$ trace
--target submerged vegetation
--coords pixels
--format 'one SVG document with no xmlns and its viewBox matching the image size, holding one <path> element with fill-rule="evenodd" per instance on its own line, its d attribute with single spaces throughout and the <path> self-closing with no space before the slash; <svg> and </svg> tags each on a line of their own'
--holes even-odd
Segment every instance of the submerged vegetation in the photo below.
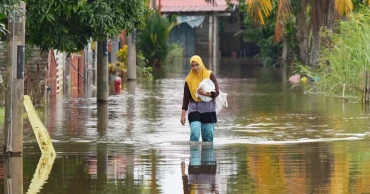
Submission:
<svg viewBox="0 0 370 194">
<path fill-rule="evenodd" d="M 181 44 L 181 43 L 176 42 L 174 43 L 169 44 L 169 50 L 168 54 L 166 58 L 166 64 L 172 64 L 182 60 L 183 54 L 184 49 L 183 48 Z"/>
<path fill-rule="evenodd" d="M 331 42 L 326 47 L 322 48 L 319 60 L 319 67 L 313 68 L 302 67 L 301 70 L 310 75 L 318 77 L 319 81 L 312 86 L 311 88 L 319 92 L 328 93 L 336 95 L 343 95 L 344 92 L 346 95 L 363 96 L 363 91 L 369 80 L 366 75 L 370 73 L 370 58 L 368 52 L 370 49 L 370 44 L 366 41 L 370 39 L 370 11 L 369 6 L 361 9 L 356 13 L 349 15 L 347 20 L 338 22 L 339 26 L 336 32 L 331 35 L 330 40 Z"/>
</svg>

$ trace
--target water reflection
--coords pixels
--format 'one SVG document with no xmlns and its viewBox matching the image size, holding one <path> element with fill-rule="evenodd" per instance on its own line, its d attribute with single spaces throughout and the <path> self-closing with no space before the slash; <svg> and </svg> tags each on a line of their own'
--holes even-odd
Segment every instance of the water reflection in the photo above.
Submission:
<svg viewBox="0 0 370 194">
<path fill-rule="evenodd" d="M 129 95 L 127 101 L 127 107 L 128 105 L 127 112 L 127 116 L 128 124 L 126 129 L 127 135 L 130 139 L 132 136 L 132 129 L 136 128 L 135 127 L 135 97 L 136 85 L 136 81 L 132 80 L 133 81 L 128 81 L 127 86 L 128 93 Z"/>
<path fill-rule="evenodd" d="M 97 182 L 99 186 L 98 189 L 102 191 L 107 186 L 105 186 L 108 182 L 108 159 L 107 144 L 102 143 L 98 143 L 97 146 L 97 158 L 96 156 L 97 162 L 97 169 L 96 173 L 97 177 Z"/>
<path fill-rule="evenodd" d="M 27 194 L 35 194 L 39 193 L 42 189 L 43 185 L 47 182 L 48 178 L 53 166 L 56 155 L 54 154 L 55 155 L 42 154 L 38 163 L 34 174 L 29 187 Z"/>
<path fill-rule="evenodd" d="M 188 175 L 185 174 L 185 162 L 181 162 L 181 168 L 183 184 L 184 194 L 197 193 L 219 193 L 219 189 L 217 183 L 216 184 L 217 167 L 214 152 L 213 144 L 190 144 L 190 156 L 188 168 Z"/>
<path fill-rule="evenodd" d="M 352 102 L 342 103 L 340 99 L 301 93 L 303 85 L 292 89 L 286 78 L 290 75 L 288 70 L 262 67 L 247 60 L 222 59 L 209 68 L 216 72 L 221 90 L 228 93 L 229 107 L 222 110 L 218 117 L 213 147 L 208 149 L 201 144 L 194 147 L 188 143 L 189 131 L 188 126 L 182 126 L 179 121 L 184 80 L 190 69 L 188 59 L 184 59 L 184 64 L 176 63 L 171 66 L 165 66 L 153 81 L 138 80 L 133 82 L 124 82 L 121 94 L 110 96 L 107 104 L 97 104 L 94 97 L 80 98 L 64 97 L 49 103 L 57 103 L 56 107 L 50 104 L 50 114 L 46 115 L 48 129 L 58 154 L 47 182 L 39 193 L 154 193 L 183 193 L 184 189 L 180 165 L 181 161 L 185 161 L 184 169 L 187 179 L 188 191 L 228 193 L 307 193 L 363 193 L 370 192 L 370 143 L 366 138 L 370 133 L 370 115 L 361 104 Z M 32 135 L 25 136 L 24 161 L 24 185 L 28 185 L 33 176 L 39 158 L 33 156 L 39 151 L 31 128 L 25 128 L 25 132 Z M 215 171 L 203 172 L 204 161 L 214 162 Z M 4 175 L 0 186 L 2 191 L 7 180 Z M 207 152 L 208 156 L 201 155 Z M 205 181 L 202 177 L 208 177 Z"/>
<path fill-rule="evenodd" d="M 97 129 L 99 136 L 100 139 L 104 138 L 106 135 L 107 128 L 108 124 L 108 103 L 97 103 Z"/>
<path fill-rule="evenodd" d="M 11 194 L 19 194 L 23 193 L 23 157 L 5 157 L 3 162 L 4 172 L 4 193 Z"/>
</svg>

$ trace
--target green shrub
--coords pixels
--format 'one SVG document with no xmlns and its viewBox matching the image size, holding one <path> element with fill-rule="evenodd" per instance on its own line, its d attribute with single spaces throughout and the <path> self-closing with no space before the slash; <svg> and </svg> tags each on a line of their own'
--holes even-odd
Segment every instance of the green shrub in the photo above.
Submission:
<svg viewBox="0 0 370 194">
<path fill-rule="evenodd" d="M 169 52 L 166 58 L 166 64 L 172 64 L 178 62 L 176 61 L 181 61 L 183 56 L 183 48 L 181 44 L 179 43 L 173 43 L 169 45 Z"/>
<path fill-rule="evenodd" d="M 370 8 L 362 8 L 358 13 L 354 13 L 348 17 L 348 20 L 339 22 L 339 26 L 338 33 L 333 33 L 331 37 L 331 44 L 323 49 L 320 55 L 320 64 L 318 69 L 311 69 L 314 75 L 320 79 L 314 86 L 315 89 L 320 92 L 328 92 L 332 94 L 342 94 L 344 83 L 346 87 L 345 91 L 346 95 L 353 95 L 360 96 L 365 84 L 365 74 L 370 72 L 370 57 L 368 53 L 370 49 L 370 45 L 367 40 L 370 40 Z"/>
<path fill-rule="evenodd" d="M 144 29 L 138 34 L 138 44 L 139 48 L 142 52 L 144 57 L 148 60 L 146 66 L 160 66 L 166 59 L 168 52 L 168 40 L 170 33 L 172 29 L 176 24 L 172 18 L 171 20 L 164 15 L 161 15 L 157 12 L 156 12 L 146 18 L 146 25 Z"/>
<path fill-rule="evenodd" d="M 141 78 L 149 80 L 152 80 L 153 78 L 152 71 L 153 73 L 153 68 L 151 66 L 147 67 L 146 65 L 148 60 L 145 58 L 142 52 L 139 52 L 137 56 L 137 74 L 139 79 Z"/>
<path fill-rule="evenodd" d="M 127 65 L 128 59 L 128 45 L 124 45 L 123 48 L 119 49 L 119 50 L 116 54 L 117 60 L 120 62 L 122 62 Z"/>
</svg>

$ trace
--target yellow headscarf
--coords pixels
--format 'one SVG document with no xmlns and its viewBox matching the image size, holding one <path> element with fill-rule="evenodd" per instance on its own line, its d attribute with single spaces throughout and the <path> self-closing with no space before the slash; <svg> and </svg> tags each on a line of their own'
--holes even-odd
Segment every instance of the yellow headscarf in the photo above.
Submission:
<svg viewBox="0 0 370 194">
<path fill-rule="evenodd" d="M 192 62 L 196 62 L 200 65 L 200 69 L 199 73 L 194 72 L 196 71 L 191 70 L 185 80 L 188 85 L 192 98 L 197 102 L 198 102 L 202 101 L 198 98 L 197 99 L 195 94 L 196 94 L 199 84 L 204 78 L 208 78 L 209 79 L 212 72 L 213 71 L 208 70 L 204 65 L 201 58 L 197 55 L 195 55 L 191 57 L 190 62 L 190 66 Z"/>
</svg>

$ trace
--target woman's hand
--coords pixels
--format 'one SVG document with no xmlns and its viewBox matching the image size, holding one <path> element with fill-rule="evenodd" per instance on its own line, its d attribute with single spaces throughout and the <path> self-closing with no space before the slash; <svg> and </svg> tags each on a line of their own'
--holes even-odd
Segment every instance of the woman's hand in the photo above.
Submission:
<svg viewBox="0 0 370 194">
<path fill-rule="evenodd" d="M 211 93 L 210 92 L 206 92 L 200 88 L 197 90 L 197 92 L 200 96 L 201 95 L 210 97 L 211 95 Z"/>
<path fill-rule="evenodd" d="M 181 118 L 180 121 L 182 125 L 185 125 L 186 121 L 185 114 L 186 110 L 182 110 Z"/>
<path fill-rule="evenodd" d="M 182 176 L 183 176 L 187 175 L 185 173 L 185 162 L 181 162 L 181 168 Z"/>
</svg>

